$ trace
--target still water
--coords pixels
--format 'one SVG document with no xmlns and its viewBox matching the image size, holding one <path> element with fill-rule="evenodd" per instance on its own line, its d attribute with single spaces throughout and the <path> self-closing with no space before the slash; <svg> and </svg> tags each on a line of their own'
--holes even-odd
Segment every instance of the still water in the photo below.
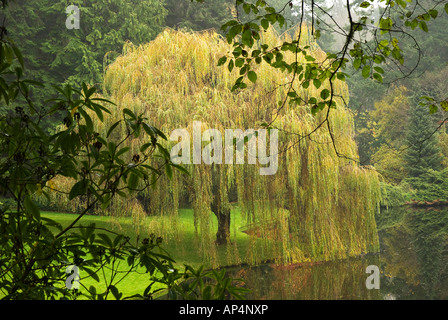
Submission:
<svg viewBox="0 0 448 320">
<path fill-rule="evenodd" d="M 377 218 L 377 222 L 380 242 L 380 252 L 346 260 L 327 262 L 318 264 L 281 267 L 267 264 L 255 267 L 230 270 L 233 276 L 244 278 L 248 287 L 253 291 L 246 296 L 249 299 L 287 300 L 292 299 L 321 299 L 373 300 L 392 299 L 400 300 L 419 299 L 448 299 L 448 207 L 441 208 L 419 209 L 404 207 L 381 210 Z M 366 268 L 370 265 L 377 265 L 380 271 L 380 289 L 367 289 L 366 281 L 370 274 L 366 274 Z"/>
</svg>

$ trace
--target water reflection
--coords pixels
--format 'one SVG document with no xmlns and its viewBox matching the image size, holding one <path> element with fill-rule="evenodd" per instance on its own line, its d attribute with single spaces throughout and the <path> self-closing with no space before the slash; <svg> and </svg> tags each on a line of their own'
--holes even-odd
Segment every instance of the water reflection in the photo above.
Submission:
<svg viewBox="0 0 448 320">
<path fill-rule="evenodd" d="M 381 262 L 383 271 L 381 292 L 388 292 L 394 295 L 399 299 L 448 299 L 448 272 L 447 268 L 448 252 L 448 208 L 432 209 L 410 209 L 400 208 L 392 210 L 383 211 L 378 221 L 381 249 Z"/>
<path fill-rule="evenodd" d="M 292 299 L 303 300 L 318 299 L 322 300 L 329 299 L 365 300 L 382 299 L 448 299 L 448 293 L 448 208 L 436 209 L 391 208 L 383 211 L 377 218 L 380 239 L 381 253 L 362 257 L 316 264 L 308 264 L 285 266 L 265 265 L 249 268 L 243 268 L 232 270 L 233 275 L 244 278 L 247 285 L 252 291 L 246 298 L 251 299 L 268 299 L 287 300 Z M 366 288 L 366 280 L 368 276 L 365 269 L 370 265 L 377 265 L 380 270 L 380 290 Z"/>
</svg>

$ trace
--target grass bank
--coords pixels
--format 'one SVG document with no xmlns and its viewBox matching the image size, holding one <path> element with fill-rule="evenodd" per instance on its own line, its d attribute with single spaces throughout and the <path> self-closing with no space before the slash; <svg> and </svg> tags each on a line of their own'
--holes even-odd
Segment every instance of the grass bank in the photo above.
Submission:
<svg viewBox="0 0 448 320">
<path fill-rule="evenodd" d="M 141 241 L 152 234 L 163 237 L 162 247 L 169 252 L 179 268 L 183 268 L 185 263 L 194 267 L 204 265 L 208 268 L 219 266 L 235 265 L 244 262 L 240 257 L 246 257 L 246 251 L 249 247 L 250 237 L 239 229 L 245 225 L 239 209 L 236 207 L 232 210 L 231 217 L 232 243 L 229 247 L 217 247 L 215 260 L 213 264 L 205 258 L 204 252 L 201 252 L 200 242 L 195 229 L 193 209 L 181 209 L 179 213 L 179 219 L 158 216 L 146 217 L 137 220 L 131 217 L 118 217 L 86 215 L 76 224 L 86 226 L 95 223 L 97 228 L 103 228 L 129 236 L 132 241 Z M 129 274 L 120 284 L 120 290 L 124 291 L 124 297 L 139 293 L 141 294 L 149 284 L 148 278 L 143 269 L 136 273 Z M 60 223 L 63 227 L 67 226 L 76 218 L 77 214 L 50 212 L 41 212 L 42 216 L 52 219 Z M 99 283 L 86 275 L 80 274 L 82 285 L 88 288 L 91 284 L 100 289 L 105 288 L 104 280 L 100 276 L 101 282 Z M 211 223 L 213 227 L 218 228 L 214 215 Z"/>
</svg>

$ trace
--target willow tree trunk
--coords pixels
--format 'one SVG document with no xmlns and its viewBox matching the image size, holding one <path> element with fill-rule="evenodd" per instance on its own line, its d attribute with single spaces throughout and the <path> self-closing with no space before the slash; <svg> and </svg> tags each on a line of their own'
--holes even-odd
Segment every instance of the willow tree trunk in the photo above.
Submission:
<svg viewBox="0 0 448 320">
<path fill-rule="evenodd" d="M 211 204 L 211 210 L 217 218 L 218 224 L 218 230 L 216 234 L 216 245 L 224 245 L 228 243 L 230 238 L 230 207 L 223 201 L 221 193 L 221 174 L 219 166 L 213 173 L 213 188 L 212 186 L 213 194 L 213 200 Z"/>
</svg>

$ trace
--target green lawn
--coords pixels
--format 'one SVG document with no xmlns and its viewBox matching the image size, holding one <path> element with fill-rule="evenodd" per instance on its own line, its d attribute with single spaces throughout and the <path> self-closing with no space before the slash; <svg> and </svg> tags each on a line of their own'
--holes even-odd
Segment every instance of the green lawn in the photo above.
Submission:
<svg viewBox="0 0 448 320">
<path fill-rule="evenodd" d="M 249 236 L 241 231 L 240 227 L 245 224 L 239 209 L 235 207 L 232 211 L 231 226 L 232 244 L 229 248 L 221 247 L 216 250 L 215 259 L 207 259 L 201 251 L 200 242 L 195 233 L 193 210 L 189 209 L 181 209 L 177 220 L 166 217 L 146 217 L 138 222 L 129 217 L 123 217 L 119 218 L 103 216 L 84 216 L 77 225 L 89 225 L 94 222 L 97 227 L 105 228 L 129 236 L 132 241 L 142 240 L 152 233 L 163 238 L 162 247 L 169 252 L 179 268 L 183 268 L 184 263 L 194 266 L 204 265 L 209 268 L 218 266 L 225 266 L 245 262 L 237 257 L 246 257 L 246 251 L 249 245 Z M 149 283 L 147 274 L 134 273 L 127 276 L 119 285 L 120 290 L 127 296 L 139 293 L 141 294 Z M 42 216 L 50 218 L 66 226 L 76 218 L 76 214 L 43 212 Z M 88 288 L 91 284 L 101 288 L 105 283 L 99 284 L 91 278 L 82 279 L 86 275 L 80 274 L 82 284 Z M 216 218 L 212 215 L 211 228 L 213 237 L 216 232 L 217 224 Z"/>
<path fill-rule="evenodd" d="M 179 209 L 179 220 L 176 222 L 168 217 L 146 217 L 138 224 L 130 217 L 122 217 L 118 218 L 114 217 L 86 215 L 79 221 L 77 225 L 89 225 L 94 222 L 97 227 L 105 228 L 113 231 L 118 232 L 130 237 L 132 242 L 149 237 L 152 232 L 157 236 L 162 236 L 163 240 L 162 247 L 169 252 L 179 265 L 188 264 L 195 266 L 206 264 L 212 266 L 212 262 L 207 262 L 199 250 L 195 250 L 199 241 L 195 235 L 194 218 L 192 209 Z M 245 225 L 238 208 L 232 209 L 231 228 L 232 243 L 236 242 L 239 251 L 243 257 L 250 237 L 239 229 Z M 42 216 L 50 218 L 66 226 L 76 218 L 76 214 L 48 212 L 43 212 Z M 225 248 L 218 248 L 218 257 L 217 263 L 220 265 L 228 265 Z M 211 214 L 212 218 L 212 230 L 213 237 L 217 229 L 217 222 L 215 216 Z"/>
</svg>

